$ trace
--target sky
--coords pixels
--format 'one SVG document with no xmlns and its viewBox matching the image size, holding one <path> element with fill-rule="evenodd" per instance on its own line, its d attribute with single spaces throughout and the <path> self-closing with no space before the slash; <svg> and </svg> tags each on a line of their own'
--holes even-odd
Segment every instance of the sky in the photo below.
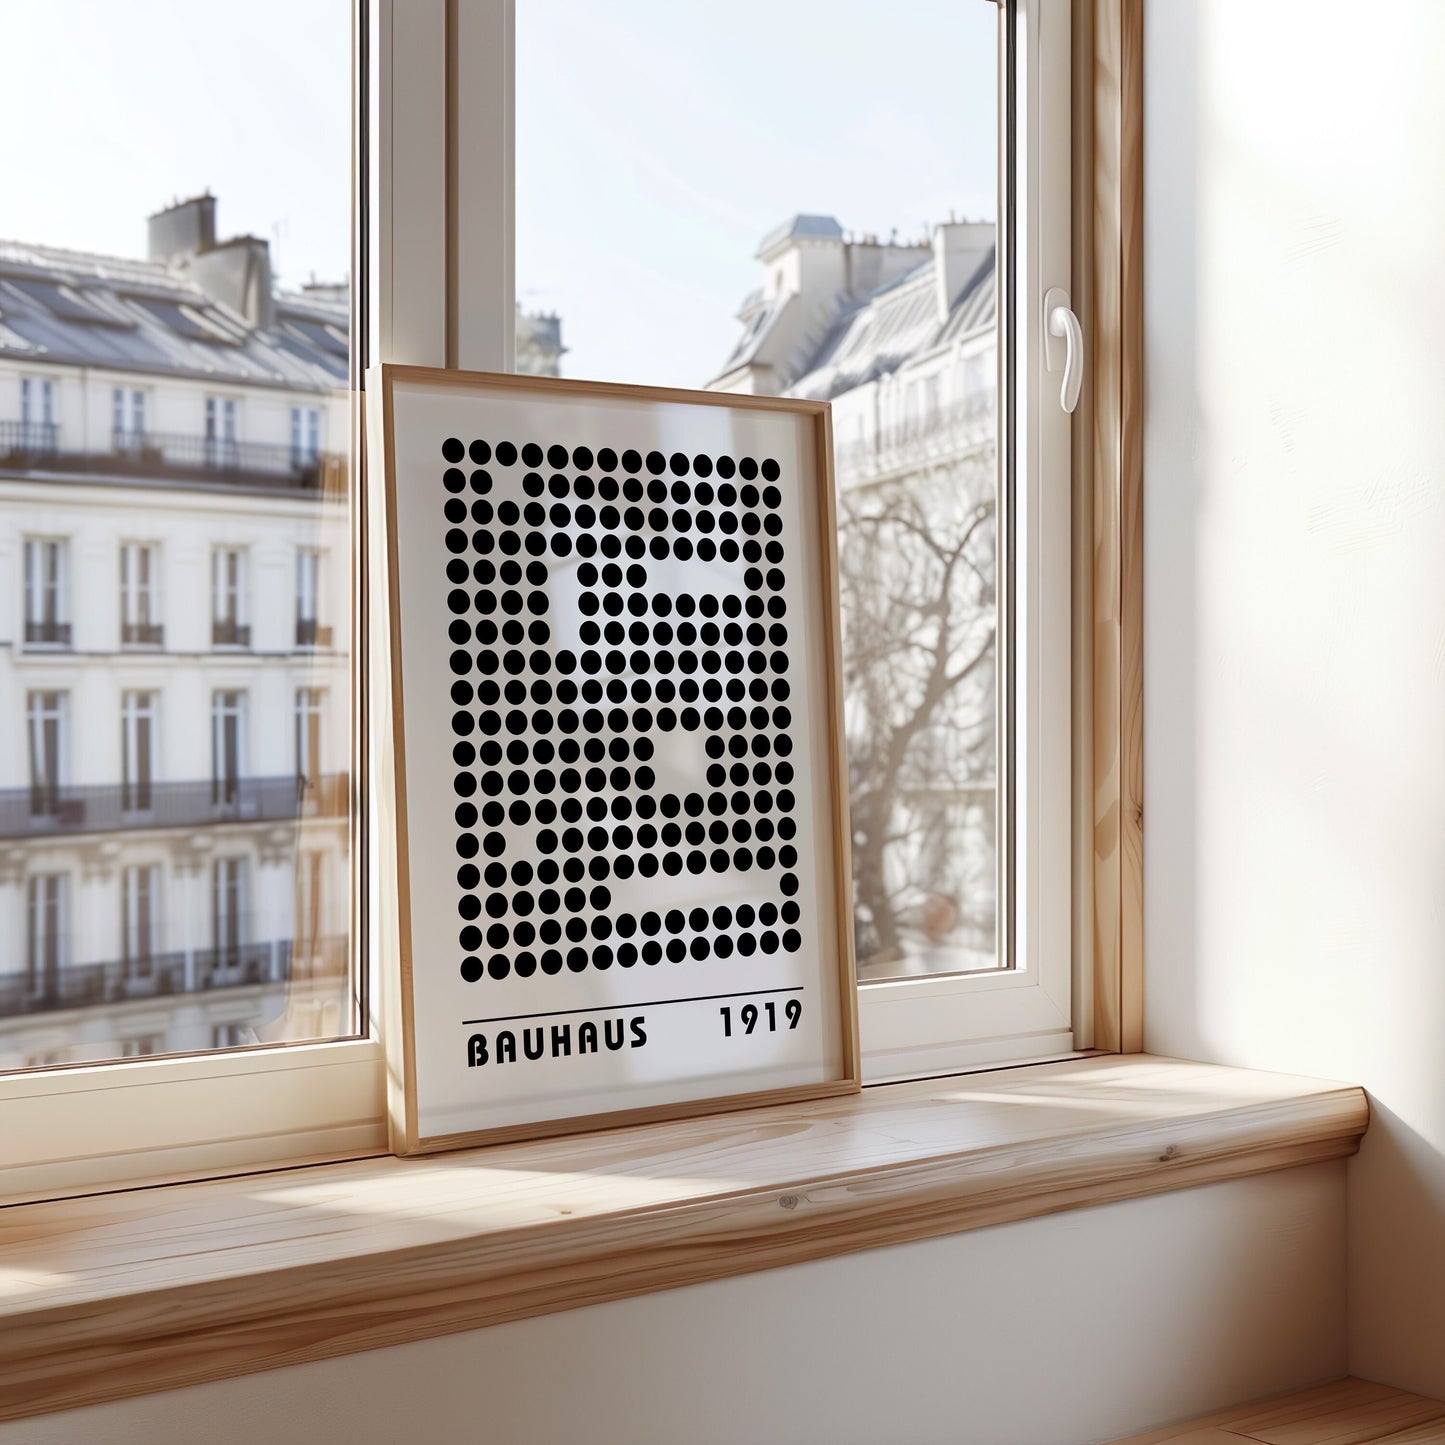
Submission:
<svg viewBox="0 0 1445 1445">
<path fill-rule="evenodd" d="M 281 284 L 344 279 L 350 264 L 351 23 L 347 0 L 0 0 L 0 38 L 8 55 L 4 96 L 10 134 L 0 206 L 0 237 L 128 256 L 145 256 L 147 216 L 174 200 L 210 189 L 216 197 L 219 235 L 251 233 L 269 240 Z"/>
<path fill-rule="evenodd" d="M 755 0 L 517 0 L 516 281 L 524 308 L 561 314 L 566 375 L 690 386 L 715 376 L 738 334 L 737 305 L 762 279 L 754 254 L 761 236 L 797 211 L 833 214 L 846 230 L 914 240 L 947 215 L 992 219 L 996 209 L 996 7 L 978 0 Z M 282 285 L 343 278 L 350 261 L 350 0 L 0 0 L 0 29 L 7 53 L 27 59 L 6 69 L 6 114 L 25 119 L 24 137 L 12 127 L 0 213 L 0 237 L 124 255 L 145 254 L 145 217 L 174 199 L 211 189 L 221 236 L 250 232 L 268 239 Z"/>
<path fill-rule="evenodd" d="M 523 307 L 561 315 L 565 375 L 697 387 L 718 373 L 739 332 L 736 307 L 763 277 L 754 255 L 763 235 L 796 212 L 831 213 L 846 230 L 914 240 L 951 212 L 973 220 L 996 217 L 997 7 L 977 0 L 660 0 L 517 0 L 516 281 Z"/>
</svg>

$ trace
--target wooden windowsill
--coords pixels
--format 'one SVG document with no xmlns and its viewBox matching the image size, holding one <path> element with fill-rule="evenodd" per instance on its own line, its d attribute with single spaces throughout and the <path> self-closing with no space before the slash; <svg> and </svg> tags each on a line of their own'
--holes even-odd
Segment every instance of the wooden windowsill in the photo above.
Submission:
<svg viewBox="0 0 1445 1445">
<path fill-rule="evenodd" d="M 1363 1091 L 1343 1085 L 1136 1055 L 1100 1057 L 868 1089 L 856 1096 L 411 1160 L 374 1159 L 0 1209 L 0 1420 L 337 1355 L 716 1278 L 1348 1155 L 1356 1149 L 1369 1115 Z"/>
</svg>

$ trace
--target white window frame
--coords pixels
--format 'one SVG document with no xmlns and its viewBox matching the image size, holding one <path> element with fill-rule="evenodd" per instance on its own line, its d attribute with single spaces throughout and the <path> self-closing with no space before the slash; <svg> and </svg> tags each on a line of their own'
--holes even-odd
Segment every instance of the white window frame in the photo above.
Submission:
<svg viewBox="0 0 1445 1445">
<path fill-rule="evenodd" d="M 1011 436 L 1001 412 L 998 453 L 1012 459 L 1015 532 L 1012 713 L 1014 717 L 1012 847 L 1002 846 L 1011 829 L 1001 827 L 1000 904 L 1016 899 L 1003 939 L 1014 966 L 985 972 L 879 981 L 860 986 L 860 1029 L 865 1083 L 1072 1053 L 1089 1045 L 1086 1000 L 1075 1010 L 1071 886 L 1070 421 L 1058 403 L 1058 380 L 1044 371 L 1042 304 L 1047 288 L 1071 286 L 1071 0 L 1018 0 L 1010 38 L 1008 6 L 1000 4 L 1000 83 L 1013 56 L 1015 184 L 1012 215 L 1014 284 L 999 325 L 1013 324 L 1013 374 L 1000 377 L 999 395 L 1016 397 Z M 510 319 L 514 313 L 512 70 L 515 0 L 456 0 L 457 55 L 478 58 L 455 99 L 455 129 L 466 148 L 455 164 L 450 363 L 470 369 L 511 370 L 514 363 Z M 1000 218 L 1006 215 L 1007 188 L 1000 184 Z"/>
<path fill-rule="evenodd" d="M 300 625 L 309 622 L 315 625 L 319 620 L 319 597 L 321 582 L 322 550 L 315 547 L 299 547 L 296 553 L 296 602 L 294 619 L 299 634 Z"/>
<path fill-rule="evenodd" d="M 225 544 L 213 548 L 211 554 L 211 619 L 213 647 L 247 649 L 250 643 L 215 643 L 213 630 L 220 624 L 229 624 L 234 630 L 250 626 L 249 603 L 249 549 L 243 545 Z"/>
<path fill-rule="evenodd" d="M 151 541 L 126 540 L 120 543 L 119 557 L 122 645 L 126 647 L 143 646 L 138 643 L 124 641 L 124 627 L 129 626 L 147 626 L 162 625 L 160 589 L 160 543 Z"/>
<path fill-rule="evenodd" d="M 1018 246 L 1017 391 L 1021 424 L 1016 444 L 1022 584 L 1016 634 L 1021 716 L 1032 720 L 1018 747 L 1019 911 L 1014 947 L 1023 967 L 1007 974 L 909 980 L 865 987 L 862 1007 L 867 1077 L 939 1071 L 1088 1045 L 1069 1028 L 1068 627 L 1069 500 L 1067 424 L 1047 407 L 1052 385 L 1042 374 L 1040 311 L 1045 286 L 1069 284 L 1069 0 L 1019 0 Z M 513 0 L 369 0 L 367 33 L 358 39 L 368 95 L 365 195 L 367 315 L 352 329 L 370 361 L 506 371 L 513 359 Z M 0 1199 L 81 1192 L 159 1177 L 190 1176 L 385 1150 L 385 1061 L 377 975 L 378 908 L 353 925 L 369 984 L 370 1009 L 362 1037 L 101 1064 L 47 1067 L 0 1076 Z M 385 869 L 373 829 L 352 859 L 370 898 L 382 897 Z M 361 765 L 369 773 L 387 740 L 372 729 Z M 1056 582 L 1041 598 L 1031 590 L 1042 575 Z M 211 434 L 227 441 L 222 415 Z"/>
<path fill-rule="evenodd" d="M 48 536 L 27 536 L 24 541 L 23 576 L 23 618 L 26 624 L 42 624 L 48 622 L 62 627 L 71 621 L 69 602 L 70 563 L 68 538 Z M 69 647 L 66 643 L 27 642 L 25 646 L 29 648 Z M 47 596 L 53 599 L 53 616 L 47 618 L 45 603 Z M 53 580 L 48 576 L 51 559 L 55 564 Z"/>
<path fill-rule="evenodd" d="M 1008 698 L 1007 667 L 1000 666 L 1001 711 L 1013 708 L 1012 727 L 1000 727 L 999 782 L 1007 776 L 1004 740 L 1012 739 L 1012 828 L 1000 817 L 1000 939 L 1014 966 L 981 973 L 877 981 L 860 986 L 860 1021 L 865 1083 L 1064 1055 L 1090 1046 L 1090 1006 L 1073 959 L 1071 874 L 1070 423 L 1058 402 L 1058 378 L 1043 367 L 1043 296 L 1053 285 L 1069 290 L 1071 270 L 1071 17 L 1069 0 L 1018 0 L 1013 38 L 1016 176 L 1012 228 L 1013 287 L 1007 286 L 1007 192 L 1000 191 L 1000 304 L 999 399 L 1014 397 L 1012 434 L 1003 404 L 998 412 L 1001 488 L 1012 449 L 1015 548 L 1011 591 L 1014 688 Z M 1008 64 L 1008 9 L 1000 4 L 1000 87 Z M 1002 333 L 1013 326 L 1012 374 L 1002 374 L 1009 357 Z M 1011 592 L 1005 568 L 1001 566 L 1001 600 Z"/>
<path fill-rule="evenodd" d="M 35 927 L 36 914 L 41 903 L 37 896 L 52 880 L 55 885 L 56 954 L 57 970 L 63 970 L 69 962 L 69 926 L 71 879 L 68 871 L 37 870 L 26 877 L 26 917 L 25 938 L 27 978 L 33 994 L 39 993 L 43 987 L 45 968 L 38 946 L 40 937 Z"/>
<path fill-rule="evenodd" d="M 55 410 L 55 379 L 47 376 L 24 376 L 21 380 L 21 416 L 22 426 L 27 429 L 32 426 L 50 428 L 56 427 Z"/>
<path fill-rule="evenodd" d="M 374 1006 L 359 1037 L 65 1067 L 45 1055 L 28 1071 L 0 1075 L 0 1106 L 8 1125 L 0 1134 L 0 1199 L 80 1193 L 158 1177 L 199 1176 L 308 1160 L 379 1153 L 386 1148 L 384 1055 Z M 367 173 L 357 177 L 368 231 L 364 259 L 369 306 L 352 331 L 371 360 L 442 366 L 447 363 L 447 0 L 368 0 L 366 33 L 356 35 L 355 61 L 365 68 Z M 376 1000 L 372 931 L 377 910 L 368 912 L 364 929 L 353 908 L 353 942 L 367 969 L 368 998 Z M 365 890 L 375 897 L 379 876 L 375 848 L 353 844 L 353 868 L 365 871 Z M 510 46 L 501 54 L 477 56 L 477 63 L 510 69 Z M 511 350 L 511 317 L 506 315 L 506 352 Z"/>
<path fill-rule="evenodd" d="M 295 405 L 290 410 L 290 445 L 292 466 L 302 466 L 314 464 L 320 456 L 320 427 L 321 413 L 319 407 Z"/>
<path fill-rule="evenodd" d="M 211 695 L 211 787 L 213 804 L 220 806 L 239 802 L 242 784 L 248 779 L 249 712 L 250 700 L 248 691 L 245 687 L 228 686 L 214 689 Z M 234 774 L 228 774 L 222 766 L 228 750 L 227 739 L 228 729 L 231 734 Z"/>
<path fill-rule="evenodd" d="M 164 929 L 162 882 L 162 868 L 157 862 L 129 864 L 121 870 L 120 881 L 121 907 L 120 930 L 121 944 L 119 956 L 125 964 L 127 978 L 148 978 L 153 974 L 156 955 L 164 951 L 159 944 Z M 149 934 L 150 948 L 147 952 L 142 946 L 145 934 Z M 142 927 L 141 912 L 147 913 L 146 927 Z"/>
<path fill-rule="evenodd" d="M 144 445 L 147 435 L 148 393 L 142 389 L 117 385 L 112 387 L 112 445 L 117 452 L 134 452 Z"/>
<path fill-rule="evenodd" d="M 154 808 L 154 794 L 158 783 L 157 766 L 159 755 L 159 690 L 152 687 L 124 688 L 121 699 L 121 777 L 123 810 L 128 813 L 149 812 Z M 132 793 L 139 793 L 143 785 L 148 796 L 148 807 L 135 807 Z"/>
<path fill-rule="evenodd" d="M 320 787 L 322 775 L 324 689 L 309 685 L 296 688 L 294 700 L 294 733 L 293 744 L 295 771 L 298 793 Z"/>
<path fill-rule="evenodd" d="M 32 792 L 40 785 L 58 796 L 66 789 L 70 780 L 70 694 L 68 688 L 37 686 L 28 689 L 26 695 L 27 754 L 28 785 Z M 37 771 L 37 760 L 45 754 L 44 731 L 46 723 L 55 723 L 55 744 L 53 775 L 40 780 Z M 44 702 L 48 698 L 56 699 L 53 707 Z"/>
</svg>

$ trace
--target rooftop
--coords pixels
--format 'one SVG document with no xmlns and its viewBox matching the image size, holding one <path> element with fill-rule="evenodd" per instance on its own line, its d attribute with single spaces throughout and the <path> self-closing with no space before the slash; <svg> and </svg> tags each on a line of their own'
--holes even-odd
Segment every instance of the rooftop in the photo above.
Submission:
<svg viewBox="0 0 1445 1445">
<path fill-rule="evenodd" d="M 180 269 L 159 261 L 102 255 L 16 241 L 0 241 L 0 360 L 86 366 L 318 392 L 328 392 L 348 382 L 348 307 L 326 292 L 275 292 L 273 325 L 263 330 L 212 296 Z"/>
</svg>

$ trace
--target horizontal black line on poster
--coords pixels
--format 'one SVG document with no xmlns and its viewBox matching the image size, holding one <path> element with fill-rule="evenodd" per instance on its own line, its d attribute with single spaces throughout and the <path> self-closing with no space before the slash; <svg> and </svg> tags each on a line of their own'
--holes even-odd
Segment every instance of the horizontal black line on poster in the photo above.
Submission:
<svg viewBox="0 0 1445 1445">
<path fill-rule="evenodd" d="M 753 997 L 782 993 L 795 993 L 805 991 L 804 986 L 796 986 L 759 989 L 670 999 L 664 999 L 625 1004 L 614 1004 L 557 1011 L 528 1013 L 510 1016 L 463 1020 L 461 1026 L 467 1026 L 598 1012 L 608 1012 L 745 997 Z"/>
</svg>

